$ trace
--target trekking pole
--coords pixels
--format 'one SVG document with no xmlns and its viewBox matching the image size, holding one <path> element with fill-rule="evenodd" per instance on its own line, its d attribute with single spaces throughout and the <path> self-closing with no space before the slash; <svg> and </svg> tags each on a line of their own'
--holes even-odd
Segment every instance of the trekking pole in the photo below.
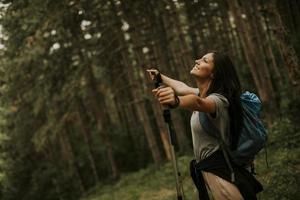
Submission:
<svg viewBox="0 0 300 200">
<path fill-rule="evenodd" d="M 171 119 L 171 115 L 170 110 L 164 107 L 163 108 L 163 114 L 164 120 L 167 126 L 168 133 L 171 153 L 171 157 L 172 161 L 174 175 L 176 183 L 177 196 L 177 200 L 184 200 L 184 196 L 182 184 L 180 177 L 180 173 L 178 170 L 178 166 L 177 159 L 175 153 L 175 145 L 174 147 L 175 141 L 174 143 L 175 136 L 175 132 Z M 155 88 L 157 88 L 162 84 L 162 80 L 160 75 L 156 75 L 154 72 L 150 72 L 154 75 L 154 80 Z"/>
</svg>

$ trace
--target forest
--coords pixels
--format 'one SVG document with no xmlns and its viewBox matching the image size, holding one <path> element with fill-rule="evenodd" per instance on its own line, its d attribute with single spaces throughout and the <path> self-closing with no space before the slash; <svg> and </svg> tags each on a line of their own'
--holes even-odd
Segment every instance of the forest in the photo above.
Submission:
<svg viewBox="0 0 300 200">
<path fill-rule="evenodd" d="M 299 199 L 300 169 L 300 65 L 300 3 L 296 0 L 151 0 L 1 0 L 0 9 L 0 200 L 110 200 L 114 199 L 139 200 L 170 200 L 176 197 L 175 181 L 172 172 L 170 145 L 161 106 L 153 95 L 154 84 L 146 70 L 155 66 L 163 74 L 193 87 L 198 87 L 190 74 L 196 59 L 213 50 L 225 52 L 230 56 L 238 73 L 244 91 L 251 91 L 258 95 L 263 105 L 261 116 L 268 131 L 267 147 L 258 154 L 255 161 L 257 177 L 265 189 L 259 194 L 260 199 L 284 200 Z M 178 108 L 171 111 L 175 133 L 175 151 L 182 176 L 185 200 L 196 199 L 197 193 L 189 174 L 189 161 L 194 158 L 190 123 L 191 111 Z"/>
</svg>

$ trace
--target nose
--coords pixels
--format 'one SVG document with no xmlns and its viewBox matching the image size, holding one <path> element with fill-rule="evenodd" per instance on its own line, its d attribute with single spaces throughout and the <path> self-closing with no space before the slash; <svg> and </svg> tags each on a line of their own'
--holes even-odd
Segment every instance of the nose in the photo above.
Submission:
<svg viewBox="0 0 300 200">
<path fill-rule="evenodd" d="M 195 63 L 199 65 L 201 60 L 202 59 L 199 59 L 195 60 Z"/>
</svg>

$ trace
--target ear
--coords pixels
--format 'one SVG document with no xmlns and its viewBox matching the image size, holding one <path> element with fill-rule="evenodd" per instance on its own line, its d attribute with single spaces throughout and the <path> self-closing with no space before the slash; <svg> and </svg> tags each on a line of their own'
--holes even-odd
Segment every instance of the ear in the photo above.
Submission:
<svg viewBox="0 0 300 200">
<path fill-rule="evenodd" d="M 214 74 L 212 72 L 210 75 L 211 80 L 212 79 L 214 79 Z"/>
</svg>

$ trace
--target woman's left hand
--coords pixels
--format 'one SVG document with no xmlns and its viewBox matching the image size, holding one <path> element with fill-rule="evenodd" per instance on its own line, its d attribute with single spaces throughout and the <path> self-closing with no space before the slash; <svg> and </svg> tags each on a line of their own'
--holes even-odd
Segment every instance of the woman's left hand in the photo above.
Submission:
<svg viewBox="0 0 300 200">
<path fill-rule="evenodd" d="M 163 106 L 174 105 L 176 104 L 175 92 L 172 87 L 166 86 L 161 86 L 157 88 L 152 90 L 152 92 L 156 95 L 154 96 L 158 99 L 159 103 L 163 105 Z"/>
</svg>

